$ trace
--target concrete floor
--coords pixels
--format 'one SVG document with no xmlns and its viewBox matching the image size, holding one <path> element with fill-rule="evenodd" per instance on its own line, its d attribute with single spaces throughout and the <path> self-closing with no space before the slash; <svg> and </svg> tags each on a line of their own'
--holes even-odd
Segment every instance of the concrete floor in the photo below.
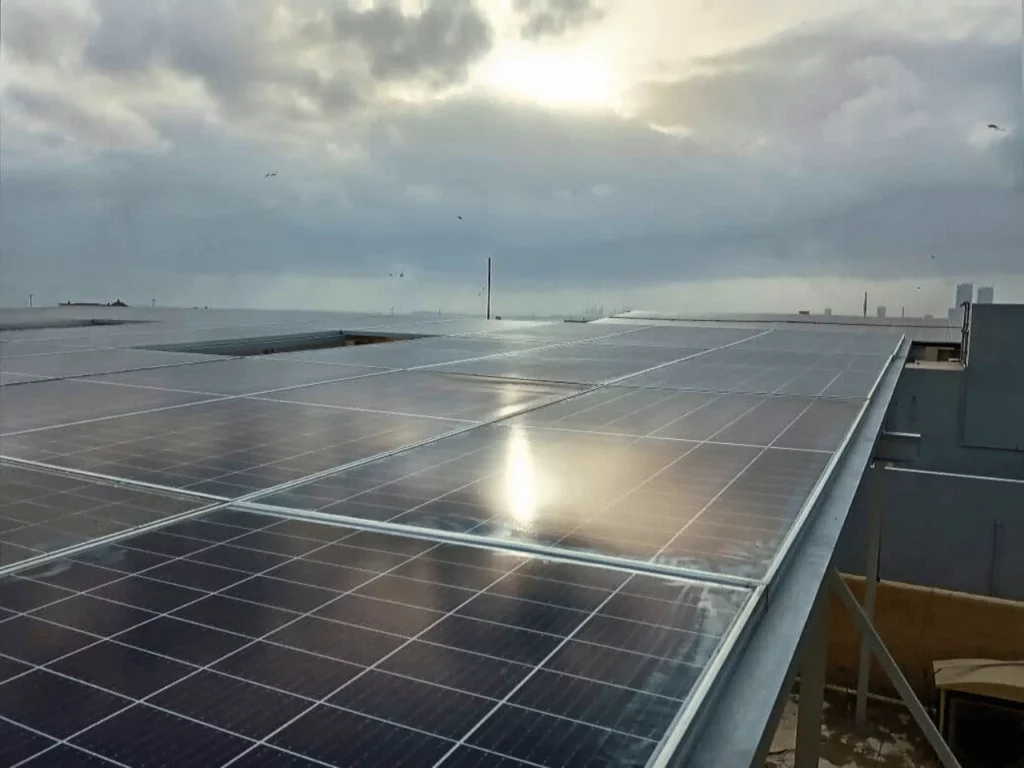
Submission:
<svg viewBox="0 0 1024 768">
<path fill-rule="evenodd" d="M 819 768 L 941 768 L 909 713 L 901 704 L 882 700 L 869 700 L 868 728 L 861 734 L 854 728 L 854 698 L 844 691 L 827 689 L 823 716 L 822 735 Z M 794 764 L 794 752 L 796 737 L 798 696 L 793 693 L 787 703 L 774 739 L 766 765 L 770 768 L 791 768 Z"/>
</svg>

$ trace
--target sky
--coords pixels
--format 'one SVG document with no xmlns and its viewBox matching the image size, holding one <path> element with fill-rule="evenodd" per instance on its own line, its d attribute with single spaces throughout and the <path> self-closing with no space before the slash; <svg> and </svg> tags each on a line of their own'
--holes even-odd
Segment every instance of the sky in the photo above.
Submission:
<svg viewBox="0 0 1024 768">
<path fill-rule="evenodd" d="M 494 258 L 496 312 L 515 315 L 644 309 L 681 313 L 808 310 L 859 313 L 864 294 L 895 313 L 944 315 L 959 280 L 995 285 L 997 300 L 1024 301 L 1024 108 L 1020 0 L 392 0 L 4 0 L 0 13 L 0 305 L 89 300 L 192 306 L 483 313 L 487 256 Z"/>
</svg>

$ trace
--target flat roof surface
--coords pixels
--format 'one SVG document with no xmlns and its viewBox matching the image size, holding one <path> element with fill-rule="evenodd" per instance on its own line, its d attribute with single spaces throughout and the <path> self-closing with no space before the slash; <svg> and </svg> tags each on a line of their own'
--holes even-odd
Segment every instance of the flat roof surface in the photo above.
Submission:
<svg viewBox="0 0 1024 768">
<path fill-rule="evenodd" d="M 879 388 L 903 340 L 902 333 L 750 325 L 508 322 L 431 316 L 68 308 L 1 318 L 8 326 L 71 317 L 130 320 L 126 324 L 8 330 L 0 336 L 0 764 L 92 758 L 96 764 L 157 765 L 171 753 L 180 765 L 388 765 L 465 766 L 663 765 L 690 738 L 757 624 L 766 593 L 789 559 L 870 403 L 892 394 Z M 424 338 L 242 358 L 151 348 L 340 331 L 396 332 Z"/>
</svg>

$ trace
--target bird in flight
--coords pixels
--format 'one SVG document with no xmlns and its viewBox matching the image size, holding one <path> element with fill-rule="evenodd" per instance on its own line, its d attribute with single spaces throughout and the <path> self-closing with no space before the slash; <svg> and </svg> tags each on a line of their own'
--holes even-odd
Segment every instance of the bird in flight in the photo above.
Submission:
<svg viewBox="0 0 1024 768">
<path fill-rule="evenodd" d="M 278 176 L 277 175 L 277 171 L 272 171 L 274 172 L 269 172 L 265 173 L 264 178 L 269 178 Z"/>
<path fill-rule="evenodd" d="M 988 124 L 988 128 L 996 131 L 1003 132 L 1007 132 L 1006 129 L 1002 128 L 999 126 L 995 124 Z"/>
<path fill-rule="evenodd" d="M 462 220 L 464 218 L 460 215 L 457 216 L 458 220 Z"/>
<path fill-rule="evenodd" d="M 933 260 L 937 257 L 933 254 L 932 253 L 930 257 Z"/>
</svg>

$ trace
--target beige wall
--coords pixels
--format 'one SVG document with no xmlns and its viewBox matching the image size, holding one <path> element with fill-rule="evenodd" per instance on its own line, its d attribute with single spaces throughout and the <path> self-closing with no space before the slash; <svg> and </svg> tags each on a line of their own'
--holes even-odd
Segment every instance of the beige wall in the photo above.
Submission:
<svg viewBox="0 0 1024 768">
<path fill-rule="evenodd" d="M 892 582 L 880 582 L 877 594 L 875 624 L 880 636 L 918 694 L 928 701 L 933 694 L 932 661 L 951 658 L 986 658 L 1002 660 L 1024 660 L 1024 603 Z M 852 688 L 856 686 L 860 636 L 855 624 L 836 596 L 830 599 L 829 630 L 828 682 Z M 894 695 L 895 691 L 878 664 L 872 664 L 871 688 L 873 692 Z M 843 576 L 858 600 L 862 599 L 864 581 L 862 577 Z"/>
</svg>

